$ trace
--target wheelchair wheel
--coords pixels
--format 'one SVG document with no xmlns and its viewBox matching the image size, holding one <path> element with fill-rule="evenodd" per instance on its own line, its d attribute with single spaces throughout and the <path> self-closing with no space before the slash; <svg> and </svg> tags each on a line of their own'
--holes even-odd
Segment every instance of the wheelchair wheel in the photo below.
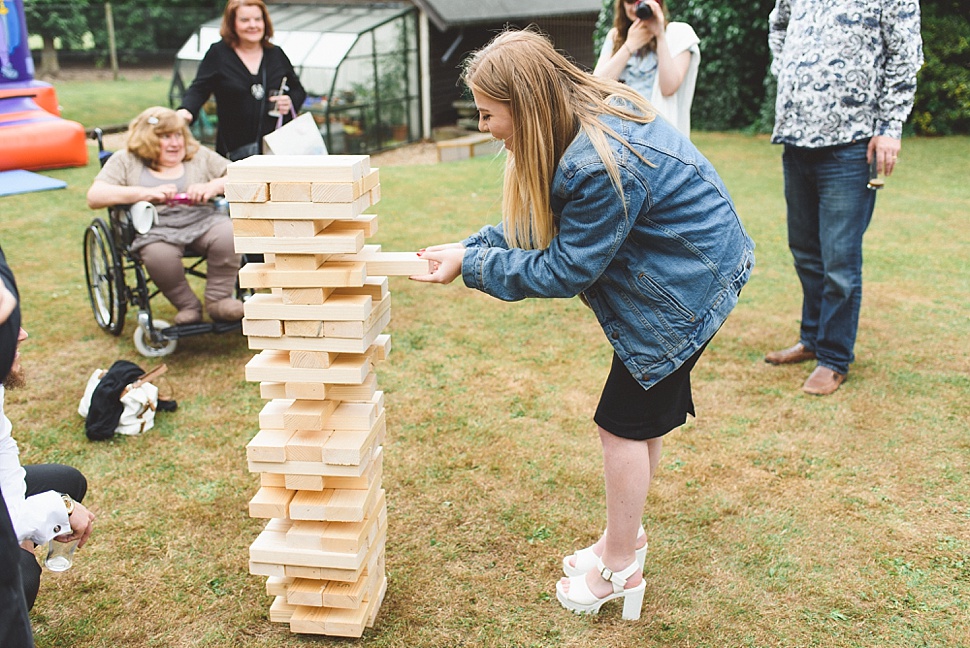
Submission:
<svg viewBox="0 0 970 648">
<path fill-rule="evenodd" d="M 95 319 L 100 328 L 116 336 L 122 332 L 127 308 L 127 303 L 124 297 L 124 288 L 123 269 L 109 229 L 102 219 L 96 218 L 86 230 L 84 237 L 84 258 L 88 292 Z"/>
<path fill-rule="evenodd" d="M 133 339 L 135 347 L 142 356 L 149 357 L 161 357 L 169 355 L 175 351 L 177 344 L 177 339 L 165 339 L 158 336 L 158 340 L 153 340 L 146 327 L 139 325 L 134 332 Z M 168 322 L 158 319 L 154 319 L 153 324 L 156 331 L 160 331 L 171 326 Z"/>
</svg>

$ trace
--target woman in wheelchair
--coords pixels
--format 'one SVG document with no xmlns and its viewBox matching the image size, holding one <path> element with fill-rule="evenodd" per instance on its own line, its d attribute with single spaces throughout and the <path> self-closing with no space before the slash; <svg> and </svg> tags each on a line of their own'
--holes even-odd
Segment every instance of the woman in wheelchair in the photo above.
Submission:
<svg viewBox="0 0 970 648">
<path fill-rule="evenodd" d="M 129 124 L 127 146 L 110 157 L 96 177 L 87 194 L 88 207 L 95 209 L 146 201 L 157 205 L 158 221 L 146 233 L 137 235 L 130 248 L 140 256 L 152 280 L 178 311 L 174 319 L 176 326 L 202 321 L 202 305 L 187 281 L 182 261 L 186 248 L 206 257 L 205 310 L 214 321 L 237 321 L 243 318 L 243 302 L 233 297 L 236 277 L 242 257 L 234 252 L 233 233 L 230 218 L 209 201 L 224 192 L 228 160 L 201 145 L 191 134 L 184 120 L 173 109 L 154 107 L 145 110 Z"/>
</svg>

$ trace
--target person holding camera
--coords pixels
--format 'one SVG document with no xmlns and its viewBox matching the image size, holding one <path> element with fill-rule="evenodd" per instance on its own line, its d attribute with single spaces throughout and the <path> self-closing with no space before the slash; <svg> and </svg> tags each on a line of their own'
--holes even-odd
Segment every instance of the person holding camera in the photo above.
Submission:
<svg viewBox="0 0 970 648">
<path fill-rule="evenodd" d="M 699 39 L 691 26 L 681 22 L 667 22 L 665 0 L 616 0 L 614 11 L 614 25 L 607 35 L 593 74 L 625 83 L 653 104 L 658 112 L 686 136 L 690 137 L 690 112 L 700 58 Z"/>
<path fill-rule="evenodd" d="M 116 152 L 106 162 L 87 193 L 88 207 L 96 209 L 145 201 L 158 205 L 158 221 L 146 233 L 138 233 L 131 247 L 141 258 L 152 280 L 178 311 L 174 318 L 175 325 L 193 324 L 202 320 L 202 305 L 187 281 L 182 259 L 187 248 L 206 256 L 205 310 L 214 321 L 240 321 L 243 316 L 243 303 L 233 295 L 242 257 L 235 252 L 232 225 L 228 215 L 209 200 L 224 193 L 228 160 L 210 149 L 203 147 L 192 135 L 184 119 L 171 109 L 157 106 L 145 110 L 129 124 L 126 150 Z"/>
</svg>

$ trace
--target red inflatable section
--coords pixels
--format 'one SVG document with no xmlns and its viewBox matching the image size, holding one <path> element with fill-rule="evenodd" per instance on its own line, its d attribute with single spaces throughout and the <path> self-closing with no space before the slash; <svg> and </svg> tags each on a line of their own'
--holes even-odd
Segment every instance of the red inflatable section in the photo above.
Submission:
<svg viewBox="0 0 970 648">
<path fill-rule="evenodd" d="M 84 166 L 88 163 L 88 149 L 84 129 L 81 124 L 60 118 L 56 95 L 52 86 L 38 82 L 0 86 L 0 171 L 23 169 L 29 171 L 58 168 Z"/>
</svg>

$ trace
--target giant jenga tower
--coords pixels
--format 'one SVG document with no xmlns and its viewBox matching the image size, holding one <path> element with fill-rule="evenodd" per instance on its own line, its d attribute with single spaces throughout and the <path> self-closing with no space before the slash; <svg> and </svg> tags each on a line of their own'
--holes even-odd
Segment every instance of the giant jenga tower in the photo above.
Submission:
<svg viewBox="0 0 970 648">
<path fill-rule="evenodd" d="M 387 517 L 382 478 L 382 445 L 386 427 L 383 393 L 378 389 L 375 367 L 390 351 L 390 337 L 382 332 L 391 320 L 388 275 L 409 275 L 427 272 L 428 264 L 412 253 L 386 253 L 363 242 L 377 231 L 377 216 L 362 212 L 380 199 L 379 170 L 370 168 L 368 155 L 349 156 L 256 156 L 229 165 L 226 189 L 238 253 L 265 254 L 265 263 L 249 263 L 238 273 L 241 287 L 259 290 L 246 302 L 243 328 L 252 349 L 260 350 L 246 366 L 246 380 L 260 382 L 260 395 L 268 401 L 259 415 L 259 431 L 246 446 L 249 470 L 260 475 L 260 488 L 248 505 L 251 517 L 270 519 L 250 548 L 250 573 L 267 577 L 267 593 L 275 598 L 269 610 L 270 620 L 288 624 L 293 632 L 358 637 L 373 624 L 387 587 L 384 556 Z"/>
</svg>

